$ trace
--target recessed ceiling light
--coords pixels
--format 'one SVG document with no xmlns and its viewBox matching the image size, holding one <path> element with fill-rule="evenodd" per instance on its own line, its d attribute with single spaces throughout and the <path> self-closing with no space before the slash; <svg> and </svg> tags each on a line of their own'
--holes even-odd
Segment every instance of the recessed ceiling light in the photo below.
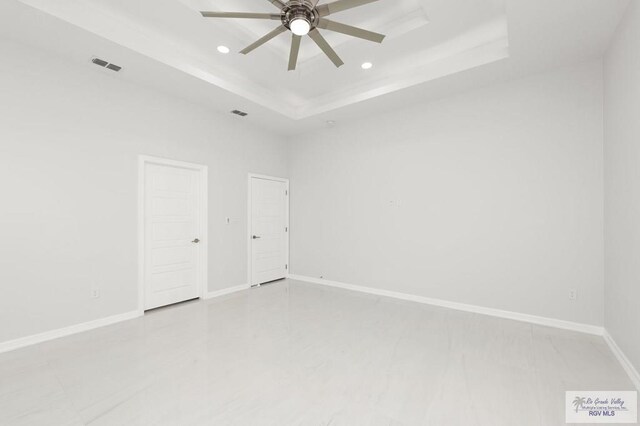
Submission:
<svg viewBox="0 0 640 426">
<path fill-rule="evenodd" d="M 367 70 L 372 68 L 373 64 L 369 62 L 366 62 L 361 65 L 361 67 L 362 69 Z"/>
<path fill-rule="evenodd" d="M 217 47 L 218 52 L 225 54 L 229 53 L 230 51 L 231 50 L 227 47 L 223 45 L 221 45 Z"/>
</svg>

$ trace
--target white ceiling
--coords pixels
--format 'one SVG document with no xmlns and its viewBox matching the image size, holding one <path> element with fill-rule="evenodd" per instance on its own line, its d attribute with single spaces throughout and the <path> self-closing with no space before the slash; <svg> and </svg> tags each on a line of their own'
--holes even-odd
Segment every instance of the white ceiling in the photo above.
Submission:
<svg viewBox="0 0 640 426">
<path fill-rule="evenodd" d="M 248 120 L 286 135 L 295 134 L 326 125 L 327 120 L 342 122 L 363 116 L 556 67 L 601 56 L 629 0 L 385 0 L 333 15 L 330 19 L 389 35 L 381 45 L 325 31 L 324 35 L 346 64 L 338 70 L 309 39 L 303 40 L 298 70 L 287 72 L 290 37 L 284 34 L 246 56 L 233 53 L 222 55 L 215 50 L 220 43 L 237 52 L 277 26 L 277 21 L 206 19 L 201 17 L 198 10 L 277 12 L 274 6 L 266 0 L 9 0 L 0 4 L 0 27 L 5 36 L 49 50 L 66 58 L 97 69 L 88 60 L 95 55 L 125 67 L 116 77 L 147 85 L 213 108 L 224 113 L 236 108 L 249 112 Z M 367 60 L 375 64 L 371 70 L 362 70 L 359 65 Z"/>
</svg>

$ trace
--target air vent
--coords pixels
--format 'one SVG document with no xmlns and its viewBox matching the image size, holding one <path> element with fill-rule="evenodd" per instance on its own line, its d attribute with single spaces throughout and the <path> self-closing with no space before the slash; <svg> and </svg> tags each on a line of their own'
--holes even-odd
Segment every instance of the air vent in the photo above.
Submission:
<svg viewBox="0 0 640 426">
<path fill-rule="evenodd" d="M 105 61 L 98 58 L 93 58 L 92 61 L 93 63 L 102 67 L 106 67 L 108 64 L 109 63 Z"/>
<path fill-rule="evenodd" d="M 238 110 L 234 110 L 230 113 L 243 117 L 244 117 L 248 115 L 248 113 Z"/>
<path fill-rule="evenodd" d="M 91 62 L 101 67 L 109 69 L 113 71 L 118 72 L 123 68 L 119 66 L 108 62 L 104 60 L 95 57 L 93 58 L 92 58 Z"/>
</svg>

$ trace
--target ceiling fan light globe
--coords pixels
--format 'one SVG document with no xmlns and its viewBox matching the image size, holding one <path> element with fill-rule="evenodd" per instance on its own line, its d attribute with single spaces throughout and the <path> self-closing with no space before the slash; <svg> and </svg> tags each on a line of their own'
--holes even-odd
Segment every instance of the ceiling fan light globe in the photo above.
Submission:
<svg viewBox="0 0 640 426">
<path fill-rule="evenodd" d="M 311 27 L 309 22 L 305 19 L 299 18 L 295 18 L 297 19 L 292 20 L 290 24 L 290 28 L 293 34 L 299 36 L 303 36 L 309 33 Z"/>
</svg>

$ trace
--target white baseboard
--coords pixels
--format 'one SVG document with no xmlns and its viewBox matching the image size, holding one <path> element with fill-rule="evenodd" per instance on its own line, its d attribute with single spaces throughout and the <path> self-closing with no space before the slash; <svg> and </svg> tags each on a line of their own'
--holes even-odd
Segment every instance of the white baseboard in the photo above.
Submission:
<svg viewBox="0 0 640 426">
<path fill-rule="evenodd" d="M 207 293 L 204 299 L 209 299 L 233 293 L 251 288 L 249 284 L 243 284 L 236 286 L 227 288 Z"/>
<path fill-rule="evenodd" d="M 335 281 L 298 275 L 294 274 L 290 274 L 289 279 L 314 283 L 334 287 L 404 300 L 452 309 L 519 321 L 591 334 L 603 336 L 604 332 L 604 328 L 599 326 L 574 322 L 502 310 L 480 306 L 466 304 L 391 291 L 356 285 L 343 283 Z"/>
<path fill-rule="evenodd" d="M 138 310 L 130 312 L 116 315 L 87 322 L 50 331 L 0 343 L 0 353 L 6 352 L 54 339 L 94 329 L 124 321 L 138 317 L 142 315 Z"/>
<path fill-rule="evenodd" d="M 46 332 L 0 343 L 0 353 L 8 352 L 17 349 L 55 339 L 113 324 L 145 315 L 143 311 L 133 311 L 126 313 L 107 317 Z M 249 284 L 243 284 L 225 289 L 207 293 L 204 299 L 208 299 L 221 296 L 250 288 Z"/>
<path fill-rule="evenodd" d="M 634 366 L 624 353 L 619 347 L 613 338 L 606 329 L 603 336 L 606 342 L 611 350 L 622 366 L 637 389 L 640 391 L 640 375 Z"/>
<path fill-rule="evenodd" d="M 289 274 L 289 279 L 302 281 L 339 288 L 410 301 L 469 312 L 526 322 L 536 324 L 580 332 L 602 336 L 612 352 L 628 375 L 635 387 L 640 391 L 640 374 L 606 329 L 602 327 L 586 324 L 507 311 L 484 307 L 475 305 L 471 305 L 396 292 L 317 278 L 310 277 L 293 274 Z"/>
</svg>

